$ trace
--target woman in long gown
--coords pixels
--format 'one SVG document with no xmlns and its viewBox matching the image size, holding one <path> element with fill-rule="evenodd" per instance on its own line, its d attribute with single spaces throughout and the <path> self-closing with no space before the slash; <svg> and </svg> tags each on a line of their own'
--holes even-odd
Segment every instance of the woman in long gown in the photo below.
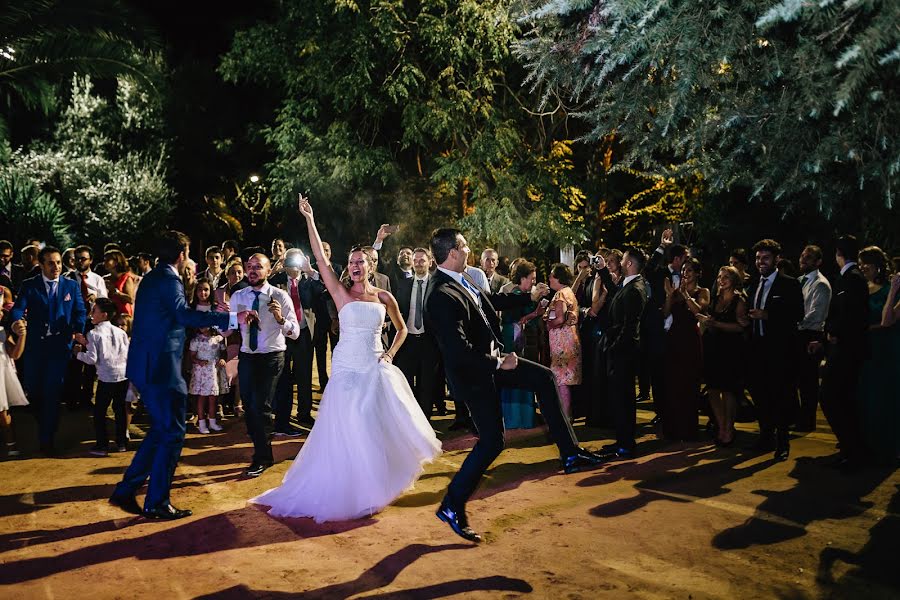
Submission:
<svg viewBox="0 0 900 600">
<path fill-rule="evenodd" d="M 413 484 L 426 464 L 440 454 L 441 446 L 413 394 L 402 372 L 392 364 L 393 356 L 406 338 L 406 326 L 393 295 L 368 284 L 371 261 L 360 248 L 350 252 L 345 280 L 338 279 L 325 256 L 309 202 L 301 195 L 299 208 L 307 223 L 311 246 L 319 265 L 329 265 L 322 269 L 321 276 L 336 305 L 340 318 L 340 339 L 332 355 L 332 372 L 323 394 L 316 423 L 280 486 L 254 498 L 250 502 L 270 506 L 269 515 L 288 517 L 311 517 L 318 522 L 345 520 L 369 516 L 381 510 Z M 384 352 L 380 335 L 386 311 L 398 333 L 390 348 Z"/>
<path fill-rule="evenodd" d="M 900 330 L 896 325 L 885 327 L 883 324 L 885 309 L 891 299 L 890 278 L 892 267 L 889 257 L 879 247 L 871 246 L 860 251 L 858 259 L 860 269 L 867 280 L 869 288 L 869 313 L 868 350 L 859 379 L 861 426 L 866 445 L 872 459 L 879 464 L 895 465 L 900 451 L 900 397 L 893 379 L 900 357 Z"/>
<path fill-rule="evenodd" d="M 690 258 L 683 264 L 679 288 L 674 287 L 669 279 L 664 280 L 666 297 L 663 312 L 666 317 L 672 316 L 673 320 L 666 339 L 667 349 L 665 371 L 666 395 L 662 413 L 663 436 L 671 440 L 693 440 L 697 437 L 699 397 L 703 366 L 703 348 L 697 315 L 706 313 L 710 300 L 709 290 L 699 286 L 699 279 L 702 275 L 702 268 L 698 259 Z"/>
</svg>

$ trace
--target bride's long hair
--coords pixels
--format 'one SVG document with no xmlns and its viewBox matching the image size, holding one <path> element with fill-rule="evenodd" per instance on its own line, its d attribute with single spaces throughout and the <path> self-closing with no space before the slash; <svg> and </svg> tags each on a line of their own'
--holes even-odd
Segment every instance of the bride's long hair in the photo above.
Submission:
<svg viewBox="0 0 900 600">
<path fill-rule="evenodd" d="M 374 274 L 376 270 L 374 260 L 368 251 L 366 246 L 360 246 L 358 245 L 351 248 L 348 254 L 347 267 L 345 267 L 340 277 L 341 282 L 348 290 L 353 287 L 353 282 L 350 276 L 349 269 L 350 257 L 353 253 L 360 252 L 362 253 L 366 260 L 367 267 L 368 283 L 374 286 Z"/>
</svg>

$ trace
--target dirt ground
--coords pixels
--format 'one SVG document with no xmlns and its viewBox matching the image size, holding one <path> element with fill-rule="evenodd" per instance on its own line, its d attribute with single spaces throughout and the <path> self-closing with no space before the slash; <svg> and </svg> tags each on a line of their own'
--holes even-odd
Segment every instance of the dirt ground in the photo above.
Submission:
<svg viewBox="0 0 900 600">
<path fill-rule="evenodd" d="M 900 598 L 900 478 L 894 470 L 873 468 L 848 476 L 826 466 L 834 450 L 834 437 L 820 417 L 818 432 L 794 439 L 790 461 L 779 464 L 741 449 L 755 441 L 753 426 L 743 427 L 735 448 L 718 449 L 708 443 L 666 444 L 656 440 L 647 422 L 652 413 L 641 411 L 642 433 L 639 458 L 568 476 L 559 473 L 557 453 L 541 429 L 515 432 L 468 509 L 473 527 L 486 538 L 479 547 L 454 536 L 433 514 L 447 484 L 474 441 L 470 435 L 447 434 L 450 417 L 437 420 L 446 452 L 427 469 L 417 484 L 383 512 L 366 520 L 318 525 L 308 519 L 273 519 L 245 500 L 278 485 L 305 438 L 275 441 L 276 466 L 254 481 L 240 477 L 251 453 L 243 423 L 230 418 L 223 433 L 203 436 L 191 428 L 173 486 L 173 503 L 194 510 L 192 518 L 165 524 L 126 515 L 106 502 L 133 453 L 89 458 L 91 429 L 89 413 L 66 413 L 60 439 L 65 456 L 49 460 L 29 452 L 34 433 L 30 416 L 20 412 L 14 414 L 25 457 L 0 463 L 0 598 L 155 598 L 552 598 L 685 598 Z M 578 426 L 575 431 L 587 447 L 598 448 L 610 432 Z"/>
</svg>

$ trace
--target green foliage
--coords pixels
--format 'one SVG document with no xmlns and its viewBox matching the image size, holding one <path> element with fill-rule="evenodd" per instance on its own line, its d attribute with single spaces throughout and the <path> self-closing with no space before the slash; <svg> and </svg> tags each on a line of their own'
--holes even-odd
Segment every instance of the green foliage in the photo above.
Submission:
<svg viewBox="0 0 900 600">
<path fill-rule="evenodd" d="M 576 218 L 568 222 L 556 209 L 565 209 L 569 190 L 554 186 L 537 165 L 552 155 L 552 139 L 525 107 L 534 101 L 518 98 L 517 64 L 509 49 L 520 31 L 510 15 L 510 0 L 424 0 L 416 4 L 399 0 L 313 1 L 283 1 L 274 21 L 237 33 L 231 51 L 224 57 L 220 70 L 228 81 L 248 81 L 278 89 L 284 97 L 274 124 L 264 132 L 277 157 L 268 167 L 268 182 L 275 198 L 291 206 L 297 191 L 310 190 L 315 200 L 329 204 L 324 213 L 331 220 L 352 226 L 351 210 L 365 209 L 369 217 L 348 233 L 355 238 L 370 236 L 381 219 L 406 222 L 414 212 L 420 237 L 430 226 L 445 224 L 444 215 L 428 210 L 438 198 L 456 208 L 456 216 L 485 240 L 532 238 L 561 244 L 583 236 L 583 228 Z M 426 223 L 420 217 L 420 210 L 434 219 Z"/>
<path fill-rule="evenodd" d="M 881 203 L 891 208 L 900 166 L 897 142 L 900 125 L 900 105 L 896 99 L 900 61 L 900 2 L 875 0 L 836 2 L 685 0 L 558 0 L 533 4 L 526 22 L 528 38 L 517 46 L 517 52 L 528 64 L 532 84 L 541 89 L 548 104 L 557 97 L 578 102 L 577 111 L 593 129 L 585 138 L 594 141 L 614 131 L 626 149 L 622 164 L 678 178 L 700 173 L 711 192 L 745 189 L 747 196 L 774 202 L 785 212 L 809 210 L 840 211 L 843 203 Z"/>
<path fill-rule="evenodd" d="M 27 237 L 37 237 L 52 245 L 62 248 L 69 247 L 71 240 L 65 212 L 51 196 L 39 190 L 31 181 L 12 174 L 0 175 L 0 229 L 13 243 L 15 248 L 21 247 L 25 242 Z"/>
<path fill-rule="evenodd" d="M 140 81 L 152 89 L 156 75 L 152 60 L 156 42 L 134 13 L 130 14 L 119 0 L 8 0 L 0 13 L 0 101 L 7 111 L 14 100 L 28 109 L 49 113 L 56 103 L 55 85 L 67 82 L 73 72 L 111 78 L 124 74 Z M 7 114 L 5 110 L 0 115 L 0 141 L 7 138 Z"/>
<path fill-rule="evenodd" d="M 29 181 L 55 199 L 59 207 L 67 213 L 77 239 L 99 243 L 112 240 L 129 245 L 162 227 L 171 207 L 172 192 L 166 183 L 165 150 L 154 129 L 158 122 L 154 107 L 131 81 L 120 80 L 115 106 L 92 92 L 91 78 L 75 76 L 73 80 L 71 100 L 55 130 L 53 142 L 48 145 L 34 144 L 30 150 L 16 150 L 0 172 Z"/>
</svg>

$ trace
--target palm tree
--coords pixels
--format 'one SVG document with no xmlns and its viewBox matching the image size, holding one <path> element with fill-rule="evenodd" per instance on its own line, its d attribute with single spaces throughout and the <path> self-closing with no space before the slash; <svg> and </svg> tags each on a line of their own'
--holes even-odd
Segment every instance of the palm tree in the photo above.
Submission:
<svg viewBox="0 0 900 600">
<path fill-rule="evenodd" d="M 142 81 L 154 90 L 155 73 L 150 59 L 159 44 L 149 29 L 117 0 L 8 0 L 0 13 L 0 144 L 8 138 L 7 119 L 9 110 L 17 101 L 27 109 L 49 113 L 55 101 L 54 84 L 69 82 L 73 73 L 88 74 L 103 78 L 126 75 Z"/>
</svg>

